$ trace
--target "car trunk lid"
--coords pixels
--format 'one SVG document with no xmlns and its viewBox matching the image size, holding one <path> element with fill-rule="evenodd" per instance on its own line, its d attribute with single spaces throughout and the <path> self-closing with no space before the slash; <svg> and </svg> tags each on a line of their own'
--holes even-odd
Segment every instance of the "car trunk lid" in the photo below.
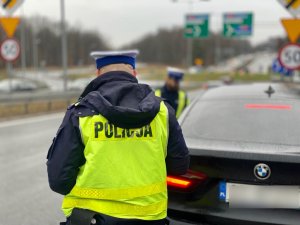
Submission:
<svg viewBox="0 0 300 225">
<path fill-rule="evenodd" d="M 196 140 L 186 139 L 191 155 L 191 169 L 195 171 L 200 171 L 212 179 L 219 179 L 245 183 L 257 184 L 298 185 L 300 184 L 300 153 L 298 148 L 294 146 L 277 146 L 265 144 L 251 143 L 240 143 L 218 141 L 200 140 Z M 267 179 L 262 179 L 255 175 L 255 167 L 259 164 L 265 164 L 270 168 L 271 176 Z"/>
</svg>

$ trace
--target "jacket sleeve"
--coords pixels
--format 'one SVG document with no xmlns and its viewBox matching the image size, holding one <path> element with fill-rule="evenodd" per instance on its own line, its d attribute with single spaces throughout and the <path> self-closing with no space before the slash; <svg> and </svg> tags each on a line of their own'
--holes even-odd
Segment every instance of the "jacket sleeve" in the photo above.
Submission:
<svg viewBox="0 0 300 225">
<path fill-rule="evenodd" d="M 186 173 L 189 167 L 190 158 L 188 149 L 185 142 L 180 125 L 179 125 L 175 115 L 175 112 L 171 106 L 166 103 L 169 113 L 169 135 L 167 151 L 166 163 L 167 169 L 168 174 L 177 175 L 182 175 Z"/>
<path fill-rule="evenodd" d="M 69 193 L 75 185 L 77 176 L 79 171 L 79 167 L 85 163 L 84 150 L 84 146 L 82 142 L 79 127 L 79 123 L 78 118 L 72 113 L 73 109 L 69 109 L 66 114 L 62 123 L 58 131 L 48 152 L 47 159 L 47 168 L 49 184 L 50 187 L 53 191 L 63 195 L 65 195 Z"/>
</svg>

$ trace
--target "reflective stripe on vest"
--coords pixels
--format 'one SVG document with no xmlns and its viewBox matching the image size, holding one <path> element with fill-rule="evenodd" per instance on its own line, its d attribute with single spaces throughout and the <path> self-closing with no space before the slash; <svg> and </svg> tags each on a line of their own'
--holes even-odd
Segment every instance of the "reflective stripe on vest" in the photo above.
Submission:
<svg viewBox="0 0 300 225">
<path fill-rule="evenodd" d="M 183 91 L 179 91 L 178 94 L 178 105 L 176 113 L 176 117 L 179 118 L 179 117 L 182 113 L 185 108 L 189 103 L 190 102 L 186 102 L 186 93 Z M 155 91 L 155 95 L 158 97 L 162 97 L 162 93 L 160 89 L 158 89 Z"/>
<path fill-rule="evenodd" d="M 178 104 L 177 110 L 176 113 L 176 117 L 179 118 L 179 117 L 182 113 L 186 106 L 186 95 L 184 91 L 179 91 Z"/>
<path fill-rule="evenodd" d="M 68 208 L 73 209 L 75 205 L 78 208 L 82 208 L 100 212 L 107 215 L 113 215 L 118 218 L 130 218 L 130 219 L 134 218 L 148 220 L 157 220 L 166 218 L 167 214 L 166 212 L 167 206 L 167 200 L 163 200 L 154 204 L 148 205 L 142 206 L 144 205 L 138 205 L 128 204 L 120 202 L 115 202 L 113 208 L 111 203 L 103 201 L 99 204 L 98 200 L 90 199 L 79 199 L 69 198 L 63 201 L 63 208 L 68 209 Z M 158 215 L 157 212 L 162 212 Z M 71 216 L 71 210 L 69 214 Z"/>
<path fill-rule="evenodd" d="M 120 218 L 133 218 L 145 220 L 158 220 L 166 217 L 167 203 L 166 169 L 165 158 L 167 153 L 168 131 L 168 109 L 162 101 L 161 103 L 160 110 L 151 123 L 141 128 L 135 129 L 123 129 L 115 126 L 107 121 L 107 119 L 100 115 L 88 117 L 80 117 L 79 120 L 82 136 L 85 147 L 84 154 L 87 161 L 80 169 L 75 186 L 69 194 L 64 198 L 62 208 L 66 216 L 70 216 L 73 208 L 84 208 L 108 215 Z"/>
<path fill-rule="evenodd" d="M 86 198 L 114 200 L 118 200 L 124 198 L 124 196 L 131 199 L 143 196 L 147 196 L 155 194 L 160 193 L 165 190 L 165 182 L 161 182 L 159 183 L 150 185 L 143 187 L 139 187 L 123 189 L 104 189 L 86 188 L 74 187 L 71 192 L 71 195 L 76 196 L 82 198 Z"/>
</svg>

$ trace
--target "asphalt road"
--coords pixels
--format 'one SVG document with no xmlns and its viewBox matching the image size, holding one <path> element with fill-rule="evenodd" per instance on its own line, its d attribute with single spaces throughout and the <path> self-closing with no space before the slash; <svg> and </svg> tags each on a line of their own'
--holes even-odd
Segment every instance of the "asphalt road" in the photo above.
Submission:
<svg viewBox="0 0 300 225">
<path fill-rule="evenodd" d="M 63 113 L 48 115 L 5 122 L 0 123 L 0 136 L 1 140 L 0 157 L 0 215 L 0 225 L 53 225 L 57 223 L 64 218 L 60 211 L 61 197 L 50 190 L 48 186 L 46 167 L 46 156 L 48 148 L 62 119 Z"/>
<path fill-rule="evenodd" d="M 0 225 L 54 225 L 65 219 L 60 210 L 62 197 L 52 192 L 48 186 L 46 166 L 46 157 L 48 149 L 63 118 L 63 112 L 56 114 L 52 114 L 3 122 L 0 123 L 0 182 Z M 193 99 L 199 92 L 194 91 L 189 94 Z M 179 223 L 170 223 L 174 225 Z"/>
<path fill-rule="evenodd" d="M 0 123 L 0 135 L 1 139 L 0 158 L 0 172 L 0 225 L 58 225 L 60 221 L 64 221 L 64 217 L 60 210 L 62 197 L 51 191 L 48 185 L 46 167 L 46 154 L 57 129 L 63 118 L 63 114 L 59 113 L 30 118 L 16 120 Z M 178 225 L 183 223 L 178 223 L 172 222 L 171 225 Z"/>
</svg>

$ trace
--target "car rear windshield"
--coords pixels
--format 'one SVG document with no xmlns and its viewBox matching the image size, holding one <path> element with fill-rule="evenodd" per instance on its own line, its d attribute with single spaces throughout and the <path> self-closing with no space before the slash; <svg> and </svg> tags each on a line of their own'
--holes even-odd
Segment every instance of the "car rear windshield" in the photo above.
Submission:
<svg viewBox="0 0 300 225">
<path fill-rule="evenodd" d="M 282 101 L 268 100 L 264 101 L 260 100 L 247 101 L 241 100 L 226 100 L 222 101 L 216 100 L 205 101 L 198 101 L 183 121 L 182 127 L 185 137 L 195 139 L 207 139 L 223 141 L 245 142 L 300 146 L 300 101 Z"/>
</svg>

